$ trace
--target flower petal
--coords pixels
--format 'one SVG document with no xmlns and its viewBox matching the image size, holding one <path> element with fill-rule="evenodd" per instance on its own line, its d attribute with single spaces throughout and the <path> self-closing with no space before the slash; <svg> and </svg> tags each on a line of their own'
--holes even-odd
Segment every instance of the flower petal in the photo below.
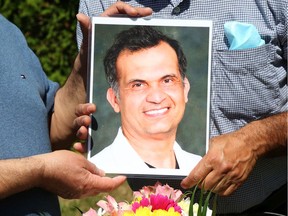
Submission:
<svg viewBox="0 0 288 216">
<path fill-rule="evenodd" d="M 90 208 L 87 212 L 83 213 L 82 216 L 97 216 L 97 213 L 94 209 Z"/>
</svg>

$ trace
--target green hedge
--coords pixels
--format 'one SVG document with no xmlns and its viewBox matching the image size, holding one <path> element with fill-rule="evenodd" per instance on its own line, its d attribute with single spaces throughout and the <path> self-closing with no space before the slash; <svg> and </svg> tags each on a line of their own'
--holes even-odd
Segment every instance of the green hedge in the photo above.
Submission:
<svg viewBox="0 0 288 216">
<path fill-rule="evenodd" d="M 20 28 L 26 37 L 29 45 L 40 59 L 44 70 L 49 78 L 62 84 L 63 84 L 71 69 L 75 57 L 77 53 L 76 39 L 76 35 L 75 31 L 76 27 L 76 17 L 79 1 L 77 0 L 63 1 L 57 0 L 53 1 L 49 0 L 0 0 L 0 13 Z"/>
</svg>

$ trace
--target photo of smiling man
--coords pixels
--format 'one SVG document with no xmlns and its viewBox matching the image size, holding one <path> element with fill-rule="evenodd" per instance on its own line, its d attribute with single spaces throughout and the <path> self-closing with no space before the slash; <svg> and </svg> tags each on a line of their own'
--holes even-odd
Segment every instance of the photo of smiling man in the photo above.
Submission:
<svg viewBox="0 0 288 216">
<path fill-rule="evenodd" d="M 90 61 L 90 89 L 89 102 L 95 103 L 98 109 L 92 116 L 92 124 L 90 128 L 90 139 L 88 139 L 88 159 L 108 175 L 123 174 L 133 178 L 142 178 L 181 179 L 193 169 L 208 149 L 209 131 L 209 120 L 210 74 L 209 70 L 211 39 L 211 23 L 171 20 L 167 27 L 167 20 L 156 19 L 152 20 L 121 18 L 112 18 L 94 17 L 92 21 Z"/>
<path fill-rule="evenodd" d="M 201 158 L 201 156 L 183 150 L 176 140 L 177 131 L 179 124 L 183 118 L 190 88 L 190 84 L 186 74 L 187 61 L 181 46 L 178 41 L 165 35 L 160 31 L 150 26 L 135 26 L 118 33 L 112 45 L 107 51 L 104 58 L 104 68 L 109 87 L 106 93 L 106 98 L 109 103 L 115 112 L 120 114 L 121 125 L 113 142 L 98 153 L 91 157 L 91 161 L 106 172 L 111 173 L 133 174 L 138 173 L 155 173 L 160 174 L 169 170 L 181 170 L 181 173 L 188 174 Z"/>
</svg>

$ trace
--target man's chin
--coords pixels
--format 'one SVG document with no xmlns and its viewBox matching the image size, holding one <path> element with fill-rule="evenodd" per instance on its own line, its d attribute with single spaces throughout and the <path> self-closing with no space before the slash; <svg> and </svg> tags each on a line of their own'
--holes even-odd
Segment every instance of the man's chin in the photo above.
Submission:
<svg viewBox="0 0 288 216">
<path fill-rule="evenodd" d="M 160 127 L 161 126 L 154 126 L 156 125 L 152 126 L 146 130 L 147 133 L 152 136 L 166 137 L 170 135 L 176 134 L 176 130 L 174 130 L 169 127 L 168 128 L 166 124 L 165 128 L 164 126 Z"/>
</svg>

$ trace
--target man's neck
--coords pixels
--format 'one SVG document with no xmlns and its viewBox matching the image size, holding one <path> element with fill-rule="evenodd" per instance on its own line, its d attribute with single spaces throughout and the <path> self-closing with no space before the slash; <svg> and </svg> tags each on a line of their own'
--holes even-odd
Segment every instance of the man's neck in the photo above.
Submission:
<svg viewBox="0 0 288 216">
<path fill-rule="evenodd" d="M 156 168 L 169 168 L 174 169 L 176 166 L 176 161 L 174 152 L 173 148 L 175 140 L 175 135 L 172 136 L 168 134 L 164 135 L 154 136 L 141 137 L 136 135 L 127 134 L 127 133 L 123 135 L 127 138 L 127 139 L 129 143 L 142 159 L 145 162 Z"/>
</svg>

